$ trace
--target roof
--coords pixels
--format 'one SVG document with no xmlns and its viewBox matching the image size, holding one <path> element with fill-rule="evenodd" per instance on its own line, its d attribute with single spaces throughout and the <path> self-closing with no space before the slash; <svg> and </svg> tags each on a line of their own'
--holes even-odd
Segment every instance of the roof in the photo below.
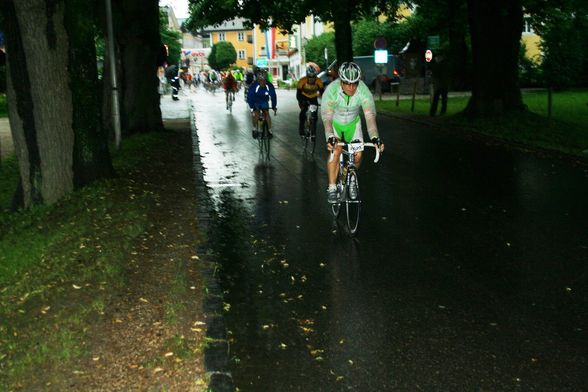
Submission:
<svg viewBox="0 0 588 392">
<path fill-rule="evenodd" d="M 243 25 L 247 21 L 242 18 L 240 18 L 227 21 L 217 25 L 212 25 L 206 26 L 201 29 L 201 32 L 224 31 L 248 30 L 251 30 Z"/>
</svg>

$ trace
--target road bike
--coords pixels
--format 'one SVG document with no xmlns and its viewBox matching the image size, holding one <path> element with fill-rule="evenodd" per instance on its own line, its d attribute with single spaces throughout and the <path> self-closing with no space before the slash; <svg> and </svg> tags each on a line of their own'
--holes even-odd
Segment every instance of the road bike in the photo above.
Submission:
<svg viewBox="0 0 588 392">
<path fill-rule="evenodd" d="M 256 130 L 257 138 L 259 145 L 259 149 L 260 157 L 264 160 L 270 161 L 270 143 L 271 137 L 269 131 L 269 125 L 262 109 L 257 109 L 258 114 L 257 115 L 258 120 L 256 126 Z M 267 114 L 269 117 L 269 110 Z"/>
<path fill-rule="evenodd" d="M 244 83 L 244 101 L 247 102 L 247 98 L 249 90 L 250 85 L 246 83 Z"/>
<path fill-rule="evenodd" d="M 316 144 L 316 129 L 318 118 L 318 109 L 319 105 L 309 104 L 306 113 L 306 117 L 304 127 L 304 134 L 302 135 L 302 139 L 304 146 L 304 151 L 306 151 L 310 148 L 311 154 L 313 154 L 315 150 Z"/>
<path fill-rule="evenodd" d="M 226 107 L 229 112 L 232 113 L 232 107 L 235 97 L 235 92 L 232 90 L 226 92 Z"/>
<path fill-rule="evenodd" d="M 355 161 L 356 153 L 362 151 L 367 147 L 371 147 L 375 149 L 376 153 L 374 163 L 378 163 L 380 156 L 380 152 L 378 146 L 373 143 L 357 142 L 348 143 L 338 142 L 335 146 L 341 146 L 343 150 L 339 160 L 339 167 L 337 181 L 338 198 L 336 202 L 330 204 L 331 211 L 335 219 L 339 218 L 340 211 L 343 206 L 345 207 L 345 221 L 350 234 L 354 235 L 357 231 L 359 225 L 361 206 L 361 199 L 357 167 Z M 334 151 L 331 152 L 330 163 L 334 157 Z"/>
</svg>

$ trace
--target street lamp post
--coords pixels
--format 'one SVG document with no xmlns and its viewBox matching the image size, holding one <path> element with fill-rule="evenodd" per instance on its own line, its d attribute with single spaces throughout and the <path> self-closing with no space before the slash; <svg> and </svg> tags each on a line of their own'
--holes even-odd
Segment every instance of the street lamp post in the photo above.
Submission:
<svg viewBox="0 0 588 392">
<path fill-rule="evenodd" d="M 112 98 L 112 115 L 115 137 L 115 146 L 117 150 L 120 147 L 121 137 L 120 112 L 116 72 L 116 61 L 114 47 L 114 43 L 111 0 L 105 0 L 108 37 L 108 51 L 110 70 Z"/>
</svg>

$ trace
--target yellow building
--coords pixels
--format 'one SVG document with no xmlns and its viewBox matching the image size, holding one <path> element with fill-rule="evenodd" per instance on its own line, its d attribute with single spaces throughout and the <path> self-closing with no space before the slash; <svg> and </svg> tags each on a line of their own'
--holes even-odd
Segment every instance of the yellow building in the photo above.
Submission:
<svg viewBox="0 0 588 392">
<path fill-rule="evenodd" d="M 536 63 L 541 63 L 543 54 L 540 48 L 541 39 L 533 30 L 527 17 L 525 17 L 523 30 L 521 38 L 521 42 L 525 45 L 526 49 L 526 57 L 532 60 Z"/>
<path fill-rule="evenodd" d="M 234 20 L 228 21 L 217 26 L 209 26 L 203 29 L 201 33 L 205 35 L 209 34 L 209 41 L 207 46 L 211 47 L 218 42 L 225 41 L 232 43 L 237 53 L 237 58 L 236 65 L 245 68 L 250 67 L 249 60 L 253 55 L 253 35 L 251 30 L 245 28 L 243 19 L 236 19 Z"/>
<path fill-rule="evenodd" d="M 275 79 L 283 79 L 288 73 L 288 36 L 281 33 L 276 29 L 271 29 L 267 32 L 262 31 L 258 25 L 255 25 L 253 29 L 247 29 L 244 24 L 245 19 L 235 19 L 221 24 L 217 26 L 208 26 L 201 31 L 201 34 L 209 36 L 209 47 L 221 41 L 230 42 L 234 47 L 237 53 L 237 57 L 236 66 L 251 69 L 255 66 L 269 69 Z"/>
</svg>

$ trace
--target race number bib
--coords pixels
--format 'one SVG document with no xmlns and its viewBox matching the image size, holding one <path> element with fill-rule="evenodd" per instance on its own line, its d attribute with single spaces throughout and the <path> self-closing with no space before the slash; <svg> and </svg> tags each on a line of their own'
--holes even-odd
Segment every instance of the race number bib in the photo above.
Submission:
<svg viewBox="0 0 588 392">
<path fill-rule="evenodd" d="M 348 149 L 349 153 L 356 153 L 364 150 L 364 144 L 362 143 L 352 143 L 348 144 Z"/>
</svg>

